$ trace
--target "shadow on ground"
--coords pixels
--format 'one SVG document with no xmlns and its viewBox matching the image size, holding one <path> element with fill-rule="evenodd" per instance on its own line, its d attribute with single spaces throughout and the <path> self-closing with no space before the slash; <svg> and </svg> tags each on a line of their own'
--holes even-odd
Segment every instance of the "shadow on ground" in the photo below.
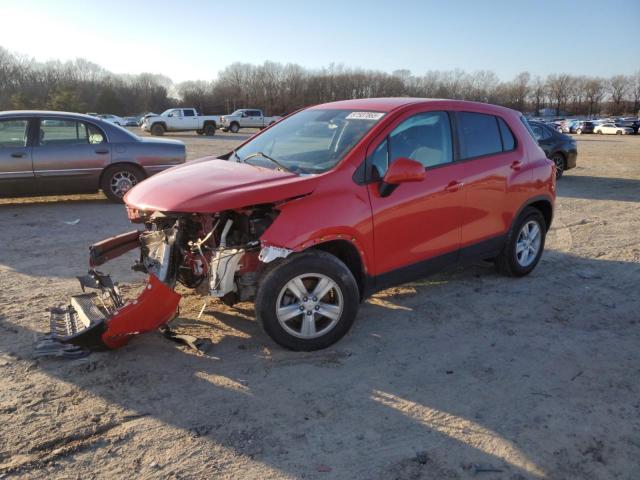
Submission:
<svg viewBox="0 0 640 480">
<path fill-rule="evenodd" d="M 318 465 L 329 465 L 336 478 L 466 478 L 478 464 L 501 470 L 505 478 L 629 478 L 640 448 L 622 440 L 633 428 L 619 410 L 637 402 L 639 386 L 625 366 L 639 361 L 637 329 L 628 321 L 637 313 L 637 302 L 624 293 L 640 279 L 639 264 L 585 259 L 550 251 L 532 276 L 518 280 L 501 278 L 485 267 L 475 266 L 382 292 L 361 308 L 354 331 L 332 349 L 311 353 L 286 352 L 270 342 L 253 319 L 250 305 L 242 304 L 237 313 L 212 305 L 201 320 L 193 310 L 184 311 L 176 326 L 187 333 L 199 334 L 209 328 L 215 345 L 210 356 L 199 356 L 150 333 L 134 339 L 125 348 L 75 361 L 40 359 L 33 369 L 76 393 L 60 402 L 65 404 L 75 397 L 89 403 L 93 397 L 108 403 L 110 411 L 100 412 L 99 422 L 124 422 L 123 411 L 140 423 L 133 430 L 144 432 L 147 421 L 157 420 L 167 427 L 152 434 L 188 450 L 201 443 L 225 449 L 287 475 L 313 477 L 321 475 Z M 63 415 L 56 417 L 57 429 L 46 419 L 39 443 L 12 465 L 10 461 L 19 454 L 19 442 L 2 446 L 0 473 L 13 471 L 26 475 L 35 468 L 47 468 L 50 474 L 59 473 L 84 451 L 100 449 L 93 438 L 64 457 L 51 452 L 73 433 L 96 425 L 80 417 L 71 425 Z M 35 333 L 22 322 L 0 316 L 0 351 L 28 359 Z M 180 462 L 165 464 L 161 475 L 180 474 Z M 153 468 L 138 464 L 136 474 L 149 475 Z M 605 318 L 592 315 L 598 305 L 609 313 Z M 601 294 L 585 297 L 585 285 Z M 101 464 L 92 467 L 99 476 Z M 598 447 L 604 438 L 608 448 Z"/>
</svg>

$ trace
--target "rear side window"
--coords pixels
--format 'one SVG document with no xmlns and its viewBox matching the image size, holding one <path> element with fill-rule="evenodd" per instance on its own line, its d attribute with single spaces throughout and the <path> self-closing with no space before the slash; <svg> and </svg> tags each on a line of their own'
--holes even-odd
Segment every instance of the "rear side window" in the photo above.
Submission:
<svg viewBox="0 0 640 480">
<path fill-rule="evenodd" d="M 42 119 L 40 125 L 40 132 L 39 145 L 43 146 L 48 145 L 71 145 L 88 144 L 89 142 L 87 129 L 84 123 L 74 121 L 57 119 Z"/>
<path fill-rule="evenodd" d="M 467 159 L 502 152 L 502 143 L 497 118 L 492 115 L 468 112 L 459 112 L 457 117 L 458 119 L 458 127 L 461 152 L 461 159 Z"/>
<path fill-rule="evenodd" d="M 191 109 L 186 109 L 184 110 L 183 110 L 185 118 L 186 117 L 193 117 L 194 115 L 194 111 Z"/>
<path fill-rule="evenodd" d="M 503 151 L 511 151 L 515 149 L 516 144 L 515 139 L 510 129 L 506 123 L 502 118 L 498 117 L 497 116 L 501 136 L 502 140 Z"/>
</svg>

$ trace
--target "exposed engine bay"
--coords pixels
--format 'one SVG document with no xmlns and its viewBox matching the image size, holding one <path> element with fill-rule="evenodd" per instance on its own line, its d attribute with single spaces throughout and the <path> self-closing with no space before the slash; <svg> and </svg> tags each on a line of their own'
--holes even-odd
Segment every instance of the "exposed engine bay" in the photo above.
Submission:
<svg viewBox="0 0 640 480">
<path fill-rule="evenodd" d="M 279 214 L 271 204 L 241 210 L 227 211 L 214 214 L 195 214 L 154 212 L 148 214 L 131 209 L 127 210 L 131 222 L 144 225 L 144 230 L 136 230 L 107 239 L 90 246 L 90 270 L 87 276 L 78 277 L 84 293 L 72 297 L 66 308 L 52 308 L 50 320 L 51 332 L 35 350 L 43 355 L 56 354 L 70 357 L 81 356 L 79 349 L 90 350 L 121 347 L 133 335 L 157 329 L 176 317 L 181 296 L 174 291 L 178 283 L 204 296 L 216 297 L 228 305 L 253 299 L 256 294 L 259 277 L 269 263 L 278 258 L 284 258 L 292 252 L 288 249 L 262 245 L 259 239 Z M 125 303 L 116 284 L 109 277 L 94 269 L 106 262 L 136 248 L 140 248 L 140 256 L 133 266 L 133 270 L 148 274 L 148 285 L 137 299 Z M 98 291 L 86 294 L 86 289 Z"/>
<path fill-rule="evenodd" d="M 255 295 L 258 276 L 266 261 L 274 258 L 269 246 L 264 249 L 262 259 L 260 238 L 276 217 L 278 212 L 268 206 L 239 211 L 231 211 L 213 215 L 153 214 L 147 219 L 142 219 L 147 229 L 140 234 L 139 240 L 141 253 L 140 259 L 133 268 L 139 271 L 151 274 L 173 288 L 178 282 L 204 296 L 208 295 L 219 298 L 228 305 L 252 299 Z M 286 251 L 279 254 L 286 257 Z"/>
</svg>

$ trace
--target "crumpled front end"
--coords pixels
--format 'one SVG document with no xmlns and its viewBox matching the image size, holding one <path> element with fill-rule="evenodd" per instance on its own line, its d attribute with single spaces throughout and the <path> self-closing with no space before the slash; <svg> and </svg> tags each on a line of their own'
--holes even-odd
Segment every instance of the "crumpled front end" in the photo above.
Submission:
<svg viewBox="0 0 640 480">
<path fill-rule="evenodd" d="M 99 242 L 90 247 L 90 272 L 79 279 L 83 292 L 72 297 L 66 306 L 52 309 L 50 318 L 51 334 L 35 349 L 43 356 L 61 351 L 64 356 L 79 355 L 81 351 L 110 349 L 122 346 L 134 335 L 158 329 L 176 316 L 181 296 L 174 289 L 179 284 L 194 290 L 200 295 L 214 297 L 229 305 L 254 298 L 261 272 L 275 259 L 286 257 L 290 252 L 285 249 L 262 246 L 260 237 L 279 214 L 272 204 L 210 214 L 147 212 L 128 207 L 131 222 L 144 225 L 144 230 L 125 233 Z M 140 257 L 131 268 L 148 275 L 147 285 L 137 299 L 126 302 L 116 284 L 110 277 L 95 269 L 110 260 L 134 249 L 139 249 Z"/>
</svg>

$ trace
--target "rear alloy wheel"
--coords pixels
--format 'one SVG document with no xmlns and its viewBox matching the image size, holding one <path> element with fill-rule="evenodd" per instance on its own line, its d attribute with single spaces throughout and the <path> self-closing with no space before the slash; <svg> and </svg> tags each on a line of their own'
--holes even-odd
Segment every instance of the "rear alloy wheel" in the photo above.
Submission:
<svg viewBox="0 0 640 480">
<path fill-rule="evenodd" d="M 160 124 L 153 124 L 151 128 L 151 134 L 155 136 L 160 136 L 164 135 L 165 131 L 164 125 Z"/>
<path fill-rule="evenodd" d="M 204 127 L 204 134 L 207 136 L 211 136 L 215 135 L 216 128 L 215 125 L 209 124 Z"/>
<path fill-rule="evenodd" d="M 229 128 L 230 131 L 235 134 L 236 133 L 238 133 L 240 129 L 240 127 L 238 123 L 232 123 Z"/>
<path fill-rule="evenodd" d="M 261 283 L 255 300 L 257 318 L 271 338 L 283 347 L 299 351 L 310 351 L 325 348 L 338 341 L 347 333 L 355 319 L 359 305 L 359 290 L 353 275 L 345 265 L 333 255 L 320 251 L 309 251 L 290 257 L 266 273 Z"/>
<path fill-rule="evenodd" d="M 112 201 L 122 203 L 124 195 L 134 186 L 143 180 L 145 177 L 141 170 L 131 165 L 115 165 L 107 169 L 104 173 L 102 177 L 101 187 L 105 195 Z"/>
<path fill-rule="evenodd" d="M 622 131 L 618 130 L 616 131 L 616 135 L 622 135 Z"/>
<path fill-rule="evenodd" d="M 551 157 L 551 159 L 554 163 L 556 166 L 556 179 L 560 179 L 562 176 L 564 172 L 565 168 L 565 160 L 564 156 L 560 153 L 554 153 Z"/>
<path fill-rule="evenodd" d="M 544 249 L 546 234 L 546 223 L 540 211 L 533 207 L 526 207 L 522 213 L 514 223 L 509 233 L 502 251 L 496 259 L 495 263 L 497 270 L 505 275 L 519 277 L 529 274 L 537 265 Z"/>
</svg>

